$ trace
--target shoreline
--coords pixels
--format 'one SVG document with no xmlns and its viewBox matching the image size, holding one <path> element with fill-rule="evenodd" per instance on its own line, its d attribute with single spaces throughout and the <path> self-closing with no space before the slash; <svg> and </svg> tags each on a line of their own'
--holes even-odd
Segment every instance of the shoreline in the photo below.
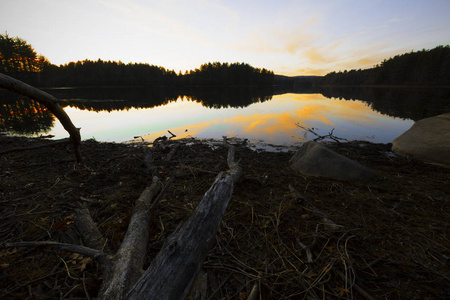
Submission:
<svg viewBox="0 0 450 300">
<path fill-rule="evenodd" d="M 244 292 L 258 279 L 262 298 L 287 298 L 291 295 L 307 296 L 308 291 L 326 292 L 330 299 L 340 299 L 339 292 L 349 278 L 340 276 L 350 271 L 359 289 L 348 287 L 355 297 L 362 297 L 358 290 L 362 290 L 376 298 L 401 296 L 405 298 L 443 298 L 450 285 L 447 279 L 450 271 L 445 264 L 447 247 L 445 237 L 450 217 L 448 183 L 450 179 L 450 169 L 428 164 L 401 156 L 390 156 L 390 144 L 376 144 L 368 142 L 327 143 L 333 151 L 357 161 L 376 172 L 380 177 L 369 182 L 335 180 L 301 175 L 290 168 L 288 163 L 294 153 L 255 151 L 237 145 L 235 156 L 243 170 L 243 179 L 237 183 L 213 246 L 209 251 L 202 269 L 209 279 L 205 284 L 207 297 L 220 300 L 220 294 Z M 106 247 L 114 252 L 122 241 L 132 209 L 143 190 L 150 184 L 153 174 L 163 179 L 176 178 L 152 214 L 145 264 L 149 264 L 162 247 L 166 238 L 191 216 L 192 212 L 219 173 L 227 170 L 227 150 L 223 147 L 213 147 L 196 140 L 186 143 L 172 142 L 152 149 L 151 163 L 155 169 L 149 174 L 146 163 L 145 145 L 101 142 L 86 139 L 82 144 L 83 165 L 76 165 L 71 144 L 65 144 L 0 155 L 1 208 L 0 241 L 7 242 L 50 240 L 80 245 L 80 238 L 75 229 L 74 210 L 80 207 L 88 208 L 103 237 L 107 239 Z M 102 276 L 95 262 L 71 253 L 44 247 L 4 251 L 0 257 L 4 278 L 0 298 L 23 299 L 32 291 L 37 297 L 58 298 L 61 293 L 73 298 L 82 297 L 86 291 L 92 296 L 97 295 Z M 0 146 L 3 150 L 52 142 L 47 140 L 7 137 L 0 134 Z M 76 278 L 84 278 L 85 286 L 81 286 Z M 55 287 L 53 282 L 64 282 L 68 284 Z M 325 271 L 326 281 L 317 279 Z M 61 259 L 67 262 L 70 278 Z M 324 216 L 336 225 L 330 227 Z M 220 286 L 214 285 L 214 280 L 222 282 Z M 177 143 L 181 145 L 171 154 Z"/>
</svg>

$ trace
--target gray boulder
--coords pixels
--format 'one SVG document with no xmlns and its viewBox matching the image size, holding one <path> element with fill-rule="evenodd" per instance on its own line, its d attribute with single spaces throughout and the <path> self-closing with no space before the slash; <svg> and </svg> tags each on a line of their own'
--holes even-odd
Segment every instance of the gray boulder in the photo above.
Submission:
<svg viewBox="0 0 450 300">
<path fill-rule="evenodd" d="M 393 141 L 392 150 L 401 154 L 408 155 L 420 160 L 446 165 L 450 165 L 450 113 L 440 115 L 420 120 L 414 123 L 412 127 Z"/>
<path fill-rule="evenodd" d="M 373 171 L 364 166 L 329 149 L 324 146 L 313 141 L 309 141 L 300 148 L 290 160 L 291 167 L 305 175 L 314 176 L 318 176 L 342 180 L 370 180 L 376 178 L 377 176 Z"/>
</svg>

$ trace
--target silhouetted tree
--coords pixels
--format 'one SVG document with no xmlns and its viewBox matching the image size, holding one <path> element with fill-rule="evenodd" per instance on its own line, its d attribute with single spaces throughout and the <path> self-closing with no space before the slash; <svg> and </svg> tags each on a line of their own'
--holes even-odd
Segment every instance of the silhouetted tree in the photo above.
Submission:
<svg viewBox="0 0 450 300">
<path fill-rule="evenodd" d="M 393 57 L 370 69 L 362 70 L 353 70 L 341 72 L 332 72 L 323 77 L 320 81 L 320 85 L 443 85 L 447 86 L 450 85 L 450 45 L 445 46 L 439 46 L 430 50 L 424 49 L 420 51 L 407 53 Z"/>
<path fill-rule="evenodd" d="M 18 37 L 12 38 L 5 34 L 0 36 L 0 57 L 1 61 L 0 72 L 8 74 L 37 86 L 119 86 L 202 86 L 272 86 L 274 82 L 274 75 L 272 71 L 256 68 L 244 63 L 222 63 L 218 62 L 202 64 L 199 69 L 177 75 L 173 70 L 168 70 L 162 67 L 141 63 L 128 63 L 105 61 L 100 59 L 96 61 L 88 60 L 73 62 L 58 66 L 52 65 L 45 57 L 36 54 L 33 47 Z"/>
<path fill-rule="evenodd" d="M 34 83 L 37 77 L 36 74 L 46 70 L 50 66 L 50 62 L 43 56 L 36 53 L 32 46 L 22 39 L 17 37 L 11 37 L 6 33 L 4 34 L 0 34 L 0 72 L 9 75 L 26 82 L 30 83 Z"/>
<path fill-rule="evenodd" d="M 225 63 L 215 62 L 213 63 L 208 63 L 201 65 L 199 69 L 192 70 L 187 74 L 183 75 L 186 79 L 182 81 L 191 86 L 272 86 L 274 82 L 274 73 L 265 69 L 254 68 L 248 64 L 240 63 L 231 63 L 233 64 Z"/>
</svg>

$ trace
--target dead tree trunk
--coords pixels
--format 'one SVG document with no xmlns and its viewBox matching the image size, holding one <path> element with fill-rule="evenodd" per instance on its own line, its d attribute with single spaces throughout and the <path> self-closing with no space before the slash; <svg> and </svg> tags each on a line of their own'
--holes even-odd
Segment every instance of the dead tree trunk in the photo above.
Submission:
<svg viewBox="0 0 450 300">
<path fill-rule="evenodd" d="M 59 104 L 60 101 L 51 95 L 20 81 L 15 79 L 11 77 L 0 73 L 0 88 L 3 88 L 9 90 L 18 94 L 23 95 L 35 100 L 44 105 L 56 116 L 61 123 L 65 129 L 70 135 L 74 148 L 77 161 L 80 162 L 82 161 L 81 153 L 79 147 L 81 143 L 81 136 L 78 128 L 74 126 L 69 117 L 61 107 Z"/>
<path fill-rule="evenodd" d="M 98 299 L 124 299 L 124 296 L 128 291 L 136 282 L 143 272 L 143 268 L 147 246 L 149 232 L 148 225 L 152 208 L 151 202 L 157 195 L 161 187 L 161 183 L 157 177 L 154 177 L 152 185 L 145 190 L 137 201 L 135 205 L 127 231 L 123 241 L 119 249 L 112 259 L 112 263 L 104 271 L 103 275 L 104 279 L 100 289 Z"/>
<path fill-rule="evenodd" d="M 137 282 L 126 297 L 128 299 L 185 299 L 201 267 L 218 229 L 233 192 L 234 184 L 241 176 L 241 168 L 234 161 L 234 146 L 226 145 L 229 147 L 228 158 L 229 171 L 220 173 L 211 187 L 205 194 L 191 218 L 177 231 L 168 237 L 162 248 L 149 267 Z"/>
<path fill-rule="evenodd" d="M 116 254 L 108 255 L 103 250 L 104 240 L 86 209 L 77 210 L 76 221 L 85 223 L 78 227 L 88 247 L 61 243 L 50 241 L 0 244 L 0 249 L 5 248 L 35 246 L 51 246 L 89 256 L 99 261 L 104 278 L 97 299 L 185 299 L 201 267 L 215 236 L 230 200 L 234 189 L 234 185 L 242 175 L 242 170 L 234 160 L 235 147 L 225 144 L 229 148 L 227 160 L 230 170 L 219 174 L 211 187 L 205 194 L 191 218 L 178 230 L 168 237 L 162 248 L 147 270 L 143 272 L 142 268 L 144 263 L 148 238 L 148 224 L 151 212 L 170 184 L 172 179 L 167 182 L 157 197 L 156 196 L 162 185 L 158 178 L 154 177 L 152 185 L 145 190 L 136 202 L 124 240 Z"/>
</svg>

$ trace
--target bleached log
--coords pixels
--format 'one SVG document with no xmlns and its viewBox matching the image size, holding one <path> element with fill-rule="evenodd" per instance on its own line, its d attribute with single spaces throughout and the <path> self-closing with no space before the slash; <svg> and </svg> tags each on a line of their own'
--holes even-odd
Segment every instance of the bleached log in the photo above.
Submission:
<svg viewBox="0 0 450 300">
<path fill-rule="evenodd" d="M 156 198 L 161 187 L 161 183 L 157 177 L 154 177 L 151 186 L 145 189 L 137 201 L 124 239 L 119 249 L 113 258 L 113 263 L 112 267 L 105 271 L 104 278 L 99 294 L 99 299 L 106 299 L 110 300 L 117 299 L 124 299 L 124 296 L 135 283 L 142 274 L 149 234 L 148 227 L 152 205 L 151 204 L 152 199 Z"/>
<path fill-rule="evenodd" d="M 130 291 L 126 298 L 131 299 L 185 299 L 191 287 L 193 282 L 200 270 L 210 247 L 214 239 L 232 195 L 235 183 L 240 177 L 242 173 L 241 168 L 234 161 L 234 147 L 227 145 L 229 149 L 228 156 L 229 171 L 220 173 L 197 207 L 190 219 L 167 239 L 162 248 L 149 267 Z"/>
<path fill-rule="evenodd" d="M 99 250 L 103 250 L 106 243 L 106 240 L 101 234 L 94 222 L 92 218 L 88 209 L 87 208 L 75 209 L 75 215 L 74 222 L 75 220 L 75 225 L 79 233 L 88 247 Z"/>
</svg>

